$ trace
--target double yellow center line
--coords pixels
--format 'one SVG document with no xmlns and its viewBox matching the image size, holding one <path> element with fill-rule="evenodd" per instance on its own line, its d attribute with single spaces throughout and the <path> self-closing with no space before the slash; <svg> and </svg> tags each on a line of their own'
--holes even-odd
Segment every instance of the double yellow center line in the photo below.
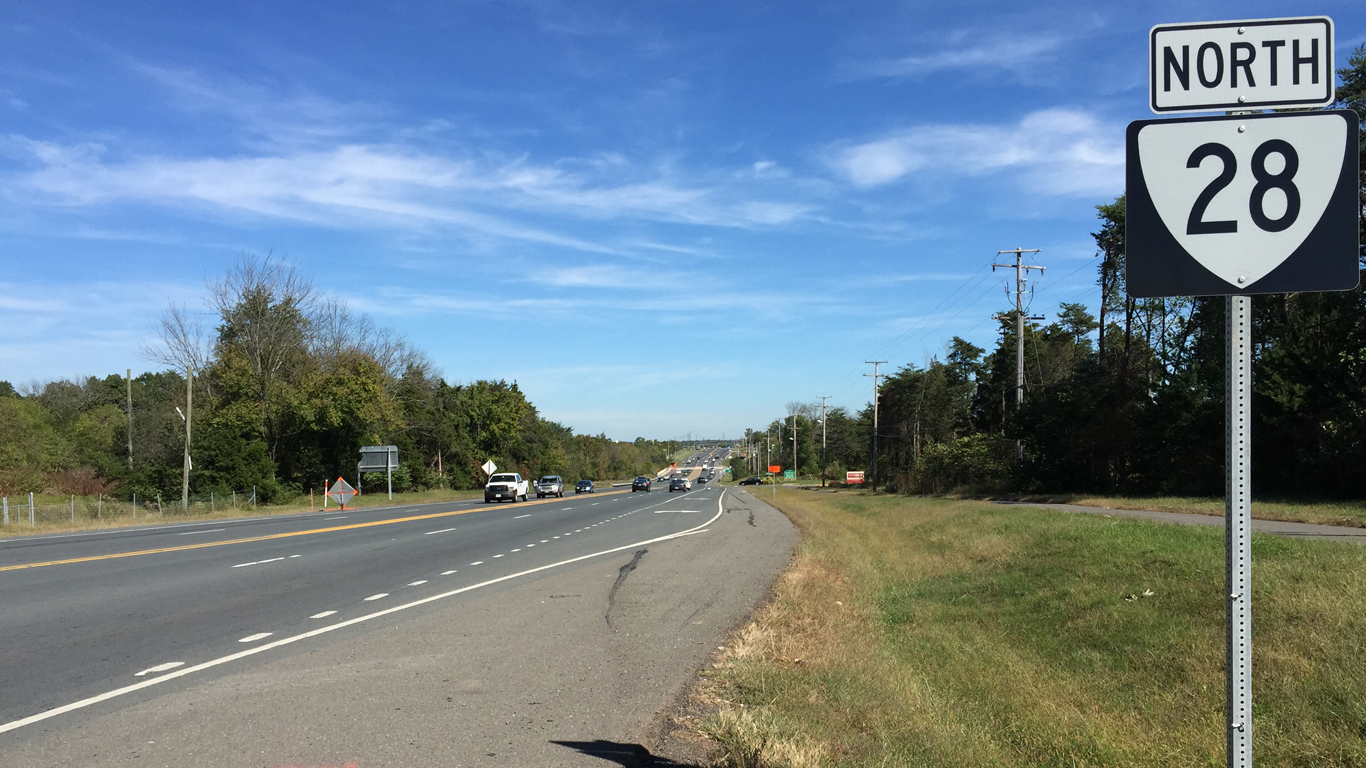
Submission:
<svg viewBox="0 0 1366 768">
<path fill-rule="evenodd" d="M 118 553 L 14 565 L 0 566 L 0 572 L 35 568 L 58 565 L 72 564 L 215 547 L 358 529 L 461 515 L 482 510 L 483 506 L 467 509 L 329 527 L 211 542 L 207 542 Z M 553 498 L 526 502 L 514 507 L 519 509 L 530 504 L 544 504 L 562 500 Z M 616 491 L 604 495 L 622 492 Z"/>
</svg>

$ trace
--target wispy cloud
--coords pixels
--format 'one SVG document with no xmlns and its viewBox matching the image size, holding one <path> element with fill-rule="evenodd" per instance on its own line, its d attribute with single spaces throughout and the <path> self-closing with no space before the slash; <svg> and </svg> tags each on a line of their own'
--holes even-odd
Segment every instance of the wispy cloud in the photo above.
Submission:
<svg viewBox="0 0 1366 768">
<path fill-rule="evenodd" d="M 1028 172 L 1028 184 L 1037 191 L 1061 195 L 1092 194 L 1121 189 L 1124 160 L 1121 128 L 1101 124 L 1093 115 L 1078 110 L 1052 109 L 1031 113 L 1014 125 L 968 124 L 932 124 L 913 127 L 861 143 L 840 147 L 832 152 L 831 164 L 841 175 L 858 187 L 875 187 L 917 175 L 974 177 L 1015 170 Z"/>
<path fill-rule="evenodd" d="M 457 228 L 482 236 L 536 242 L 589 252 L 616 253 L 621 248 L 588 241 L 523 221 L 528 215 L 549 215 L 574 220 L 630 220 L 676 222 L 728 228 L 760 228 L 786 225 L 814 210 L 808 203 L 763 199 L 743 185 L 680 181 L 674 173 L 626 164 L 603 174 L 532 163 L 524 158 L 502 158 L 476 155 L 447 157 L 393 145 L 344 144 L 326 149 L 242 157 L 182 158 L 146 156 L 123 160 L 107 160 L 107 147 L 100 143 L 63 144 L 12 137 L 6 143 L 7 154 L 26 157 L 32 168 L 0 182 L 10 200 L 43 203 L 66 208 L 127 203 L 147 203 L 209 212 L 291 220 L 344 229 L 371 227 L 402 229 L 416 224 Z"/>
<path fill-rule="evenodd" d="M 925 54 L 851 63 L 841 68 L 842 79 L 851 80 L 878 78 L 906 79 L 923 77 L 947 70 L 976 70 L 989 71 L 998 75 L 1003 71 L 1017 72 L 1037 65 L 1051 58 L 1052 54 L 1063 46 L 1064 39 L 1054 34 L 1030 35 L 1014 34 L 1010 35 L 992 34 L 984 40 L 978 37 L 961 34 L 955 37 L 967 39 L 966 43 Z"/>
</svg>

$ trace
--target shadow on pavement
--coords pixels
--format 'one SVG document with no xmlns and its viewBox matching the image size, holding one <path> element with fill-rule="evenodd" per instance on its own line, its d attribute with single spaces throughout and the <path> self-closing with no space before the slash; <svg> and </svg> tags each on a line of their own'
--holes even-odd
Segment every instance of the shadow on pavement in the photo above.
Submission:
<svg viewBox="0 0 1366 768">
<path fill-rule="evenodd" d="M 604 740 L 597 740 L 588 742 L 551 740 L 551 743 L 570 748 L 584 754 L 628 768 L 702 768 L 696 763 L 680 763 L 664 758 L 651 755 L 648 749 L 639 744 L 613 742 Z"/>
</svg>

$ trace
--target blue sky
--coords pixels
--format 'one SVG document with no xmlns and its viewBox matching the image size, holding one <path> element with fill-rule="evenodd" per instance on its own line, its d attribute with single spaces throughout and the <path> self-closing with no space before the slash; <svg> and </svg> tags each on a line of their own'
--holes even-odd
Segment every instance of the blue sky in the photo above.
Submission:
<svg viewBox="0 0 1366 768">
<path fill-rule="evenodd" d="M 1007 277 L 986 267 L 1001 248 L 1042 248 L 1036 262 L 1047 266 L 1030 311 L 1051 316 L 1061 300 L 1095 304 L 1094 206 L 1123 192 L 1123 126 L 1146 118 L 1146 34 L 1154 23 L 1325 14 L 1336 22 L 1338 65 L 1366 36 L 1366 5 L 1359 3 L 1147 3 L 635 2 L 256 3 L 8 3 L 0 16 L 0 377 L 17 383 L 155 367 L 138 351 L 167 301 L 202 309 L 203 285 L 247 252 L 279 256 L 429 353 L 448 380 L 516 379 L 548 418 L 618 438 L 733 434 L 780 415 L 786 401 L 819 399 L 856 409 L 868 400 L 865 358 L 922 365 L 955 334 L 990 348 Z"/>
</svg>

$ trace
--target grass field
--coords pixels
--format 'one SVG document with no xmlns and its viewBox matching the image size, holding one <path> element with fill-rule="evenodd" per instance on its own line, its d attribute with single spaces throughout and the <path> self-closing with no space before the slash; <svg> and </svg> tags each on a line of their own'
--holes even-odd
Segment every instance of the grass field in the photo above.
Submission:
<svg viewBox="0 0 1366 768">
<path fill-rule="evenodd" d="M 744 766 L 1212 766 L 1224 764 L 1223 534 L 1221 530 L 995 506 L 980 502 L 778 489 L 777 503 L 803 533 L 794 561 L 775 586 L 774 599 L 731 639 L 715 668 L 707 671 L 697 694 L 720 707 L 702 727 L 720 746 L 717 764 Z M 1366 547 L 1260 536 L 1254 537 L 1254 738 L 1257 763 L 1264 766 L 1366 766 Z"/>
<path fill-rule="evenodd" d="M 128 503 L 107 499 L 100 510 L 94 497 L 75 497 L 74 522 L 68 512 L 70 503 L 69 497 L 37 496 L 34 503 L 40 514 L 35 516 L 35 525 L 29 525 L 26 513 L 16 505 L 27 500 L 11 500 L 10 524 L 0 527 L 0 537 L 82 530 L 93 530 L 132 526 L 300 513 L 310 511 L 310 498 L 304 495 L 288 503 L 275 505 L 261 505 L 253 509 L 240 497 L 238 507 L 233 507 L 230 500 L 220 500 L 220 506 L 212 512 L 207 504 L 196 504 L 187 512 L 166 499 L 159 514 L 156 505 L 140 504 L 135 512 Z M 347 508 L 361 508 L 408 505 L 479 498 L 483 495 L 481 490 L 432 490 L 408 493 L 395 493 L 392 502 L 385 493 L 368 494 L 354 498 Z M 323 510 L 323 498 L 320 493 L 313 500 L 313 509 Z M 333 502 L 329 508 L 338 509 Z"/>
<path fill-rule="evenodd" d="M 1136 510 L 1146 510 L 1223 516 L 1225 509 L 1223 498 L 1175 497 L 1107 497 L 1065 494 L 1061 495 L 1040 495 L 1010 498 L 1019 500 Z M 1360 527 L 1366 527 L 1366 501 L 1318 502 L 1274 501 L 1253 501 L 1253 516 L 1260 519 Z"/>
</svg>

